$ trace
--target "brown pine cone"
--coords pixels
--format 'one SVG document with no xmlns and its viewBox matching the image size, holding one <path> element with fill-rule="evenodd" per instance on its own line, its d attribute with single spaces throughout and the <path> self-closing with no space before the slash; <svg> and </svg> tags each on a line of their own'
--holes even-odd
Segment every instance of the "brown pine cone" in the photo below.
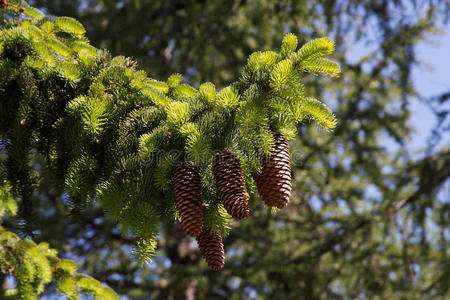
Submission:
<svg viewBox="0 0 450 300">
<path fill-rule="evenodd" d="M 225 258 L 223 242 L 220 233 L 211 234 L 209 229 L 204 226 L 202 231 L 197 238 L 197 240 L 200 250 L 208 265 L 210 267 L 214 270 L 219 270 L 223 267 Z"/>
<path fill-rule="evenodd" d="M 245 185 L 242 171 L 239 158 L 234 153 L 227 149 L 224 149 L 215 156 L 213 167 L 213 171 L 215 183 L 217 191 L 217 196 L 222 203 L 229 214 L 234 217 L 240 219 L 246 218 L 250 213 L 250 209 L 245 189 Z"/>
<path fill-rule="evenodd" d="M 289 149 L 288 143 L 285 137 L 279 133 L 274 133 L 275 145 L 269 157 L 263 158 L 263 164 L 261 173 L 254 176 L 257 185 L 258 193 L 267 206 L 276 207 L 280 209 L 286 206 L 291 195 L 292 184 Z"/>
<path fill-rule="evenodd" d="M 203 224 L 203 213 L 202 190 L 201 179 L 197 167 L 187 160 L 183 160 L 176 168 L 174 172 L 174 193 L 175 203 L 181 219 L 181 223 L 185 232 L 190 236 L 197 237 L 202 230 Z"/>
</svg>

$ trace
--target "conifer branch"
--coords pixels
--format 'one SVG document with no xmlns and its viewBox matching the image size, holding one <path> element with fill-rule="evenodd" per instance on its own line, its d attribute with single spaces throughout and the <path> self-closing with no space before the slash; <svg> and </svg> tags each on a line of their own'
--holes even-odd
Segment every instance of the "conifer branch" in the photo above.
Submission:
<svg viewBox="0 0 450 300">
<path fill-rule="evenodd" d="M 58 258 L 56 250 L 49 248 L 48 243 L 43 243 L 37 244 L 28 239 L 21 239 L 15 234 L 0 226 L 0 273 L 12 275 L 17 279 L 17 287 L 6 290 L 4 295 L 9 299 L 37 299 L 38 295 L 44 291 L 45 286 L 52 282 L 56 283 L 59 292 L 64 294 L 71 299 L 81 299 L 81 296 L 88 294 L 93 296 L 97 299 L 119 299 L 113 290 L 87 275 L 78 273 L 76 264 L 72 260 Z M 6 186 L 0 187 L 0 216 L 6 213 L 11 216 L 15 215 L 17 208 L 15 200 Z"/>
<path fill-rule="evenodd" d="M 297 51 L 297 37 L 288 33 L 283 40 L 280 52 L 268 51 L 251 53 L 240 79 L 219 91 L 213 83 L 204 83 L 197 89 L 183 82 L 181 74 L 173 74 L 165 82 L 150 78 L 142 71 L 136 70 L 136 63 L 128 58 L 120 56 L 112 58 L 109 53 L 95 48 L 88 43 L 83 26 L 76 20 L 66 17 L 51 18 L 25 4 L 25 17 L 18 15 L 0 26 L 0 117 L 1 121 L 0 136 L 2 140 L 11 139 L 15 144 L 7 149 L 9 160 L 25 157 L 30 149 L 41 149 L 48 165 L 54 167 L 57 174 L 64 174 L 64 186 L 76 206 L 87 200 L 98 200 L 106 211 L 119 222 L 126 233 L 128 229 L 137 237 L 135 253 L 139 260 L 149 259 L 155 252 L 159 221 L 167 218 L 175 220 L 177 216 L 173 192 L 173 169 L 181 159 L 187 157 L 199 168 L 205 204 L 205 225 L 214 233 L 226 234 L 230 227 L 230 218 L 223 206 L 217 203 L 217 195 L 212 168 L 214 155 L 226 148 L 239 159 L 239 181 L 243 199 L 256 190 L 253 175 L 261 171 L 261 157 L 269 154 L 274 146 L 273 132 L 278 132 L 289 138 L 296 136 L 298 123 L 308 118 L 331 130 L 336 124 L 335 116 L 323 102 L 307 97 L 301 78 L 304 71 L 336 76 L 339 72 L 339 65 L 323 57 L 332 53 L 334 45 L 327 37 L 311 41 Z M 10 169 L 6 176 L 16 199 L 24 198 L 23 190 L 16 185 L 21 182 L 29 182 L 30 170 L 24 168 L 18 180 Z M 91 290 L 83 278 L 74 279 L 72 275 L 60 281 L 60 289 L 71 296 L 77 288 Z M 247 216 L 249 210 L 245 202 L 246 207 L 238 212 L 240 217 Z M 19 208 L 26 204 L 23 200 L 18 202 Z M 25 266 L 24 272 L 30 273 L 30 266 Z M 13 208 L 5 205 L 5 211 Z M 52 125 L 44 128 L 43 123 Z M 6 10 L 14 9 L 5 5 Z"/>
</svg>

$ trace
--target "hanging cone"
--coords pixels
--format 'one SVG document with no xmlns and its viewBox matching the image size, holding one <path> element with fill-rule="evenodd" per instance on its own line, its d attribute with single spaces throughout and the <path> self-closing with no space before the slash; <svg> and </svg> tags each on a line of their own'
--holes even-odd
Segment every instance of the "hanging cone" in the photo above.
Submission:
<svg viewBox="0 0 450 300">
<path fill-rule="evenodd" d="M 201 179 L 197 167 L 187 160 L 183 160 L 176 168 L 174 172 L 174 193 L 175 203 L 181 219 L 181 223 L 185 232 L 190 236 L 197 237 L 202 230 L 203 224 L 202 190 Z"/>
<path fill-rule="evenodd" d="M 267 206 L 276 207 L 280 209 L 286 206 L 290 198 L 292 189 L 290 159 L 288 143 L 285 137 L 279 133 L 274 133 L 275 145 L 273 150 L 270 156 L 263 159 L 263 164 L 261 173 L 254 176 L 257 185 L 258 193 Z"/>
<path fill-rule="evenodd" d="M 208 266 L 214 270 L 219 270 L 223 267 L 225 258 L 223 240 L 222 242 L 222 237 L 219 233 L 211 234 L 209 230 L 204 226 L 202 231 L 197 238 L 197 240 L 200 250 L 208 265 Z"/>
<path fill-rule="evenodd" d="M 218 198 L 223 204 L 228 213 L 235 218 L 242 219 L 247 217 L 250 213 L 250 209 L 245 189 L 244 180 L 239 158 L 228 149 L 224 149 L 215 156 L 213 167 L 213 172 Z"/>
</svg>

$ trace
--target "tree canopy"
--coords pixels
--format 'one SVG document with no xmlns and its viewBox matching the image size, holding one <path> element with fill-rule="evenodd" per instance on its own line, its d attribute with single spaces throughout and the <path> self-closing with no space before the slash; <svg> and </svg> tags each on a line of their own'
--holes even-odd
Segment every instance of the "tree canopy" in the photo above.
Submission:
<svg viewBox="0 0 450 300">
<path fill-rule="evenodd" d="M 445 299 L 449 292 L 448 226 L 449 220 L 448 184 L 450 155 L 448 147 L 437 148 L 430 144 L 422 156 L 413 155 L 409 149 L 412 130 L 419 124 L 409 124 L 411 100 L 419 96 L 411 80 L 411 69 L 416 65 L 415 46 L 447 19 L 449 1 L 307 1 L 102 1 L 29 1 L 47 13 L 74 17 L 85 25 L 90 44 L 112 52 L 101 56 L 74 81 L 78 72 L 58 63 L 51 71 L 39 67 L 39 61 L 30 61 L 45 85 L 37 84 L 37 90 L 19 88 L 37 74 L 2 62 L 2 128 L 15 121 L 17 130 L 34 140 L 37 136 L 33 132 L 42 132 L 30 147 L 16 143 L 21 134 L 2 134 L 2 163 L 14 160 L 5 153 L 15 147 L 18 156 L 8 172 L 22 179 L 25 169 L 34 173 L 29 180 L 16 185 L 15 195 L 26 191 L 33 200 L 28 206 L 20 196 L 18 217 L 5 217 L 2 225 L 5 229 L 38 242 L 47 242 L 63 256 L 74 260 L 80 269 L 112 287 L 115 291 L 134 299 L 196 297 L 200 299 L 229 298 L 344 299 L 363 298 Z M 87 201 L 102 180 L 104 188 L 110 184 L 107 172 L 125 180 L 144 179 L 139 173 L 126 173 L 133 160 L 116 161 L 114 154 L 133 146 L 140 154 L 150 150 L 158 134 L 145 136 L 136 144 L 143 132 L 131 130 L 145 123 L 144 118 L 158 117 L 158 111 L 140 111 L 123 122 L 119 131 L 129 136 L 115 150 L 102 140 L 112 140 L 113 130 L 102 129 L 111 119 L 93 118 L 89 114 L 108 112 L 97 100 L 103 93 L 138 104 L 139 96 L 129 100 L 129 91 L 117 87 L 130 86 L 147 98 L 163 101 L 167 88 L 180 108 L 186 103 L 178 98 L 196 89 L 206 91 L 205 81 L 215 82 L 225 106 L 233 102 L 235 93 L 244 99 L 242 83 L 247 77 L 241 70 L 251 52 L 277 50 L 286 32 L 293 32 L 301 45 L 324 35 L 335 41 L 336 49 L 333 57 L 341 66 L 341 76 L 332 80 L 302 75 L 305 92 L 311 97 L 324 100 L 336 114 L 337 124 L 333 132 L 325 132 L 305 121 L 285 134 L 296 139 L 290 143 L 293 174 L 293 191 L 290 203 L 285 209 L 275 212 L 266 208 L 256 194 L 250 198 L 251 217 L 238 222 L 227 219 L 221 226 L 233 228 L 224 240 L 227 257 L 224 269 L 219 272 L 209 270 L 201 261 L 195 241 L 185 235 L 178 224 L 162 220 L 157 225 L 161 231 L 155 257 L 149 266 L 141 266 L 131 256 L 131 247 L 140 241 L 102 213 L 106 204 L 101 200 Z M 86 40 L 80 37 L 77 43 L 57 43 L 68 36 L 61 35 L 46 45 L 58 53 L 75 51 L 84 65 L 94 55 Z M 448 93 L 424 101 L 434 109 L 438 121 L 435 136 L 446 135 Z M 26 45 L 33 40 L 33 51 L 40 51 L 36 36 L 27 41 L 18 31 L 16 39 L 2 55 L 13 61 L 24 61 L 30 47 L 11 49 L 19 40 Z M 27 106 L 16 107 L 24 91 L 31 97 L 40 94 L 38 116 L 32 115 L 29 119 L 42 121 L 27 123 Z M 84 182 L 63 183 L 66 178 L 55 170 L 81 170 L 89 175 Z M 87 143 L 91 152 L 109 156 L 70 160 Z M 99 178 L 94 160 L 107 165 L 121 165 L 124 172 L 114 173 L 112 166 Z M 51 139 L 63 141 L 64 159 L 52 156 Z M 169 127 L 179 123 L 185 117 L 163 110 Z M 63 111 L 77 120 L 77 126 L 61 126 L 67 119 L 59 119 Z M 5 209 L 14 212 L 14 201 L 4 190 Z M 144 94 L 146 85 L 159 85 L 161 94 Z M 162 82 L 142 81 L 141 68 Z M 266 63 L 272 54 L 261 52 L 255 61 Z M 59 98 L 69 104 L 69 110 L 48 101 Z M 242 154 L 241 161 L 248 162 L 249 171 L 259 168 Z M 219 119 L 214 133 L 218 137 L 224 129 Z M 148 189 L 139 189 L 145 196 L 157 189 L 148 184 Z M 5 89 L 12 75 L 22 79 Z M 77 36 L 77 26 L 62 31 Z M 64 28 L 64 17 L 51 22 Z M 87 131 L 90 141 L 73 131 Z M 270 149 L 270 138 L 258 147 Z M 127 191 L 121 188 L 113 191 L 111 197 Z M 183 74 L 184 84 L 179 76 L 167 77 L 176 72 Z M 243 120 L 250 122 L 252 108 Z M 109 70 L 103 77 L 98 75 L 102 69 Z M 49 295 L 56 292 L 50 288 L 43 293 Z M 115 55 L 131 56 L 134 60 L 121 58 Z M 261 74 L 260 82 L 271 82 Z M 12 22 L 1 28 L 15 28 Z M 355 46 L 365 49 L 355 54 Z M 145 223 L 146 231 L 154 225 Z M 278 118 L 269 115 L 270 123 Z M 239 77 L 242 84 L 232 83 Z M 22 19 L 20 27 L 30 20 Z M 14 108 L 20 114 L 10 114 Z"/>
</svg>

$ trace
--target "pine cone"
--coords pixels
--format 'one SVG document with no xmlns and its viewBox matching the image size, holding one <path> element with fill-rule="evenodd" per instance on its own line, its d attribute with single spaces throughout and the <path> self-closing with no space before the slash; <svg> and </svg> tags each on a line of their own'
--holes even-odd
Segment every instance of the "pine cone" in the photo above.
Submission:
<svg viewBox="0 0 450 300">
<path fill-rule="evenodd" d="M 219 233 L 211 234 L 209 230 L 204 226 L 202 231 L 197 238 L 197 240 L 200 250 L 208 265 L 210 267 L 215 270 L 219 270 L 223 267 L 225 258 L 223 240 L 222 242 L 222 237 Z"/>
<path fill-rule="evenodd" d="M 250 209 L 245 189 L 244 180 L 239 158 L 228 149 L 224 149 L 216 155 L 214 162 L 213 169 L 214 178 L 217 191 L 217 195 L 219 199 L 223 204 L 228 213 L 233 217 L 241 219 L 246 218 L 250 213 Z"/>
<path fill-rule="evenodd" d="M 291 179 L 291 173 L 289 149 L 287 140 L 281 133 L 274 133 L 275 144 L 274 148 L 269 157 L 263 158 L 262 172 L 254 176 L 257 185 L 258 193 L 267 206 L 276 207 L 280 209 L 286 206 L 291 195 L 292 186 Z"/>
<path fill-rule="evenodd" d="M 181 223 L 185 232 L 190 236 L 197 237 L 202 230 L 203 224 L 203 217 L 202 192 L 201 179 L 197 167 L 187 160 L 183 160 L 176 168 L 174 172 L 174 197 L 176 206 L 181 218 Z"/>
</svg>

